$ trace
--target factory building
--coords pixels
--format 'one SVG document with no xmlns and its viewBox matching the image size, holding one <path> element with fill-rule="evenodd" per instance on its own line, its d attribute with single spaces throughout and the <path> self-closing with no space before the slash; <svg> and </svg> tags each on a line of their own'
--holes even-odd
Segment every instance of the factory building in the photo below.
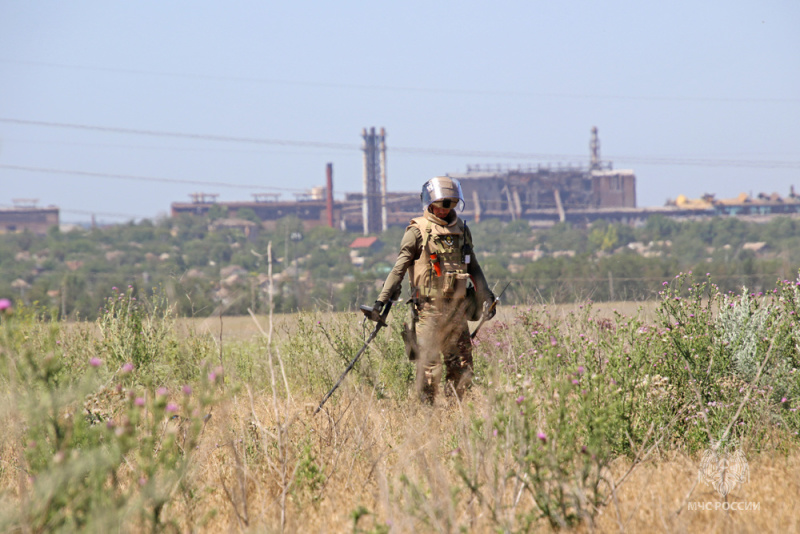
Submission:
<svg viewBox="0 0 800 534">
<path fill-rule="evenodd" d="M 636 208 L 634 171 L 605 169 L 595 170 L 571 166 L 553 168 L 544 166 L 534 168 L 495 170 L 472 167 L 464 174 L 451 173 L 447 175 L 460 180 L 467 205 L 464 215 L 478 221 L 484 218 L 498 218 L 506 220 L 551 220 L 566 221 L 570 212 L 627 208 Z"/>
<path fill-rule="evenodd" d="M 468 167 L 466 173 L 447 175 L 460 180 L 467 205 L 464 215 L 479 221 L 483 218 L 565 221 L 573 218 L 576 214 L 584 218 L 586 213 L 596 212 L 606 214 L 611 210 L 636 209 L 636 178 L 632 170 L 614 170 L 612 164 L 601 160 L 597 127 L 592 129 L 590 145 L 590 161 L 588 166 L 541 166 L 511 169 Z"/>
<path fill-rule="evenodd" d="M 197 193 L 190 195 L 193 201 L 183 203 L 179 202 L 171 203 L 171 215 L 175 217 L 185 214 L 200 216 L 207 216 L 212 208 L 218 206 L 225 209 L 225 217 L 232 218 L 239 218 L 241 210 L 245 209 L 252 210 L 263 222 L 263 227 L 268 230 L 274 229 L 277 220 L 289 216 L 294 216 L 301 220 L 305 230 L 322 225 L 341 227 L 343 202 L 333 202 L 330 211 L 326 198 L 320 196 L 325 194 L 324 189 L 293 201 L 283 201 L 274 196 L 265 196 L 257 193 L 253 201 L 225 202 L 216 202 L 216 195 Z"/>
<path fill-rule="evenodd" d="M 601 161 L 597 128 L 593 128 L 590 146 L 590 161 L 588 166 L 546 166 L 507 168 L 469 166 L 466 173 L 451 173 L 447 175 L 461 180 L 466 205 L 464 217 L 477 221 L 483 218 L 497 218 L 505 220 L 556 221 L 585 221 L 597 218 L 623 218 L 636 208 L 636 178 L 632 170 L 614 170 L 610 163 Z M 217 204 L 215 195 L 194 194 L 192 203 L 172 203 L 173 217 L 182 213 L 205 215 L 215 204 L 227 208 L 228 216 L 235 217 L 240 209 L 249 208 L 262 220 L 267 228 L 280 218 L 291 215 L 298 217 L 307 228 L 323 224 L 344 230 L 375 234 L 383 231 L 389 226 L 405 226 L 411 218 L 419 215 L 419 192 L 389 192 L 387 188 L 387 154 L 385 129 L 362 129 L 364 184 L 362 193 L 346 193 L 344 201 L 333 201 L 332 166 L 328 164 L 327 187 L 314 188 L 309 195 L 299 195 L 296 201 L 280 201 L 277 194 L 260 194 L 251 202 L 231 202 Z"/>
<path fill-rule="evenodd" d="M 0 208 L 0 234 L 29 231 L 35 234 L 44 235 L 50 227 L 59 225 L 59 208 L 52 206 L 44 208 L 37 207 L 37 200 L 31 199 L 13 199 L 14 207 L 10 208 Z"/>
<path fill-rule="evenodd" d="M 707 194 L 698 199 L 689 199 L 684 195 L 680 195 L 674 200 L 668 201 L 666 208 L 683 211 L 694 215 L 717 216 L 762 216 L 787 215 L 800 213 L 800 197 L 795 193 L 793 185 L 787 197 L 783 197 L 774 192 L 770 194 L 760 193 L 756 196 L 752 197 L 746 193 L 742 193 L 735 198 L 725 199 L 718 199 L 712 194 Z"/>
</svg>

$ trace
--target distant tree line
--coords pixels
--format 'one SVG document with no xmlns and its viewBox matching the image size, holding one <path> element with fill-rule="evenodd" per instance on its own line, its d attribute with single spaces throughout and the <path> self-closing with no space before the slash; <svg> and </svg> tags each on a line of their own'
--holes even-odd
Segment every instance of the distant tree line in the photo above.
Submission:
<svg viewBox="0 0 800 534">
<path fill-rule="evenodd" d="M 395 259 L 403 228 L 393 228 L 379 236 L 379 243 L 367 250 L 351 250 L 349 246 L 358 235 L 321 226 L 305 232 L 300 220 L 290 217 L 278 220 L 273 229 L 249 233 L 241 228 L 212 225 L 226 214 L 222 210 L 212 211 L 208 218 L 188 216 L 62 232 L 54 226 L 44 237 L 27 232 L 0 236 L 0 295 L 52 309 L 58 316 L 95 318 L 114 288 L 131 288 L 137 293 L 162 292 L 183 316 L 199 316 L 268 312 L 269 290 L 268 265 L 271 261 L 273 274 L 272 299 L 275 312 L 291 312 L 300 309 L 346 310 L 374 300 Z M 735 218 L 720 218 L 698 221 L 681 221 L 655 216 L 639 227 L 601 221 L 586 225 L 557 224 L 545 229 L 533 229 L 526 221 L 470 223 L 478 259 L 497 291 L 510 282 L 504 303 L 565 302 L 576 300 L 642 300 L 655 298 L 663 281 L 689 270 L 710 276 L 725 290 L 740 290 L 743 286 L 755 292 L 770 290 L 777 279 L 795 279 L 800 265 L 800 222 L 784 216 L 765 223 L 754 223 Z M 257 221 L 255 214 L 239 213 L 240 218 Z M 266 253 L 271 242 L 271 257 Z"/>
</svg>

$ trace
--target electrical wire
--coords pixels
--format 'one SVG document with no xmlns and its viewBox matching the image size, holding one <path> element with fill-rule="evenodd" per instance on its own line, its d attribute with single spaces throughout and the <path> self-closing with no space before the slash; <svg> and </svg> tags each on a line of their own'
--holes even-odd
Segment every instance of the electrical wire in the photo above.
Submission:
<svg viewBox="0 0 800 534">
<path fill-rule="evenodd" d="M 189 147 L 145 145 L 76 142 L 59 140 L 44 140 L 9 138 L 3 138 L 1 143 L 12 144 L 23 144 L 83 147 L 98 149 L 117 149 L 140 150 L 149 150 L 175 152 L 219 152 L 237 154 L 273 155 L 277 154 L 284 155 L 300 156 L 334 154 L 334 152 L 321 152 L 310 149 L 306 151 L 273 149 L 267 150 L 260 148 L 226 148 L 202 146 Z"/>
<path fill-rule="evenodd" d="M 0 164 L 0 169 L 14 170 L 28 172 L 33 172 L 55 174 L 61 174 L 126 180 L 197 185 L 216 187 L 243 189 L 252 189 L 272 191 L 295 192 L 306 192 L 306 189 L 286 188 L 252 184 L 240 184 L 212 181 L 191 180 L 151 177 L 131 175 L 73 170 L 69 170 L 26 166 L 4 164 Z"/>
<path fill-rule="evenodd" d="M 228 76 L 190 73 L 181 73 L 120 68 L 116 67 L 102 67 L 0 58 L 1 63 L 58 68 L 64 69 L 180 78 L 200 80 L 238 82 L 318 88 L 349 89 L 374 91 L 458 95 L 546 98 L 556 98 L 576 100 L 650 101 L 756 103 L 780 104 L 785 103 L 798 103 L 800 99 L 791 97 L 728 97 L 645 95 L 626 95 L 521 91 L 473 89 L 446 87 L 421 87 L 322 82 L 306 80 L 293 80 L 258 77 Z"/>
<path fill-rule="evenodd" d="M 208 134 L 198 134 L 101 126 L 81 124 L 52 122 L 0 117 L 1 123 L 114 133 L 223 142 L 320 148 L 342 150 L 362 150 L 355 144 L 228 136 Z M 606 160 L 617 160 L 645 165 L 721 167 L 768 168 L 784 168 L 793 169 L 800 168 L 800 161 L 707 159 L 703 158 L 674 158 L 651 156 L 640 157 L 636 156 L 607 156 Z M 582 160 L 586 157 L 566 154 L 552 154 L 431 148 L 411 147 L 391 147 L 392 152 L 438 156 L 479 157 L 486 158 L 540 160 Z"/>
<path fill-rule="evenodd" d="M 159 137 L 188 139 L 209 141 L 243 143 L 251 144 L 308 147 L 351 150 L 359 148 L 353 144 L 286 140 L 228 136 L 208 134 L 198 134 L 114 127 L 67 123 L 27 120 L 1 117 L 0 122 L 12 124 L 92 131 Z"/>
</svg>

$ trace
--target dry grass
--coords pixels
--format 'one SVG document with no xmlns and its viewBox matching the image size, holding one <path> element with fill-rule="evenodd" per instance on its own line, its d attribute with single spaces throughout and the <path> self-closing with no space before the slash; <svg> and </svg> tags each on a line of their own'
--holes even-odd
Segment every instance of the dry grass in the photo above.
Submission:
<svg viewBox="0 0 800 534">
<path fill-rule="evenodd" d="M 485 386 L 473 388 L 463 403 L 441 397 L 433 408 L 414 402 L 381 397 L 354 379 L 346 380 L 320 413 L 312 415 L 320 399 L 283 383 L 278 350 L 265 350 L 258 368 L 271 375 L 269 387 L 256 390 L 254 384 L 225 392 L 225 400 L 215 407 L 192 459 L 183 490 L 176 487 L 163 515 L 185 532 L 524 532 L 524 515 L 539 511 L 530 494 L 521 490 L 519 480 L 507 475 L 514 469 L 513 451 L 495 445 L 490 434 L 476 435 L 474 420 L 492 418 L 496 412 Z M 694 510 L 688 503 L 718 503 L 725 499 L 698 480 L 699 458 L 659 449 L 643 463 L 633 464 L 629 458 L 617 458 L 603 474 L 614 490 L 603 507 L 575 530 L 586 532 L 797 532 L 800 524 L 794 505 L 800 495 L 800 451 L 791 443 L 787 453 L 748 453 L 751 480 L 728 494 L 727 502 L 758 503 L 759 510 Z M 178 320 L 178 331 L 208 333 L 221 344 L 251 342 L 264 334 L 250 316 Z M 0 439 L 0 488 L 13 503 L 22 484 L 13 445 L 18 439 Z M 594 308 L 600 318 L 617 313 L 653 321 L 656 303 L 601 303 Z M 274 341 L 298 333 L 295 316 L 274 316 Z M 563 318 L 580 305 L 547 306 L 553 319 Z M 500 308 L 497 320 L 511 322 L 518 310 L 510 306 Z M 532 524 L 531 531 L 552 531 L 545 518 Z M 470 490 L 465 475 L 478 483 Z"/>
<path fill-rule="evenodd" d="M 533 508 L 532 502 L 523 498 L 514 509 L 514 486 L 510 483 L 495 488 L 485 485 L 483 503 L 465 493 L 454 495 L 451 489 L 463 485 L 454 475 L 453 462 L 457 455 L 477 452 L 450 448 L 449 440 L 463 432 L 465 422 L 459 404 L 444 402 L 432 409 L 413 403 L 403 406 L 377 400 L 368 392 L 345 386 L 336 399 L 316 416 L 310 415 L 316 399 L 296 399 L 287 406 L 279 400 L 278 424 L 273 397 L 243 392 L 217 408 L 209 423 L 189 475 L 195 496 L 175 499 L 166 512 L 187 532 L 354 532 L 353 512 L 362 507 L 370 512 L 357 523 L 364 532 L 455 532 L 461 527 L 470 532 L 496 532 L 498 525 L 492 519 L 489 505 L 502 504 L 508 508 L 500 513 L 513 525 L 515 513 Z M 758 511 L 689 510 L 688 502 L 723 502 L 714 490 L 697 481 L 698 459 L 670 453 L 636 467 L 617 489 L 613 500 L 597 515 L 594 525 L 583 524 L 577 532 L 799 532 L 800 522 L 795 506 L 800 493 L 800 454 L 794 452 L 785 456 L 765 455 L 749 458 L 751 480 L 728 495 L 728 502 L 759 502 Z M 297 466 L 302 461 L 297 452 L 305 442 L 325 476 L 314 486 Z M 288 455 L 283 466 L 273 440 L 279 426 L 284 426 Z M 611 467 L 608 476 L 618 481 L 631 467 L 630 460 L 618 459 Z M 1 486 L 13 492 L 18 486 L 13 470 L 4 470 Z M 403 476 L 425 490 L 421 499 L 415 498 L 412 488 L 402 482 Z M 468 401 L 480 413 L 486 400 L 474 392 Z M 544 521 L 538 523 L 534 531 L 552 531 Z M 287 467 L 286 477 L 281 477 L 280 467 Z"/>
<path fill-rule="evenodd" d="M 357 524 L 367 532 L 386 526 L 393 532 L 451 532 L 463 528 L 470 532 L 495 532 L 498 527 L 490 509 L 496 506 L 505 525 L 520 527 L 515 515 L 535 507 L 531 500 L 523 497 L 514 507 L 515 489 L 511 481 L 492 488 L 490 473 L 484 473 L 483 502 L 467 493 L 452 494 L 453 488 L 464 486 L 452 469 L 457 456 L 481 453 L 477 451 L 452 449 L 451 440 L 466 431 L 462 408 L 456 402 L 444 402 L 432 409 L 413 403 L 401 405 L 375 400 L 369 392 L 347 387 L 317 416 L 310 415 L 316 399 L 297 399 L 287 406 L 280 402 L 278 425 L 272 397 L 238 395 L 216 413 L 198 457 L 194 484 L 205 489 L 195 507 L 207 515 L 212 509 L 215 516 L 199 529 L 203 531 L 277 531 L 281 529 L 282 493 L 288 483 L 284 525 L 285 532 L 353 532 L 353 512 L 362 507 L 369 511 Z M 728 495 L 728 501 L 761 503 L 758 511 L 689 510 L 688 502 L 720 502 L 724 499 L 708 486 L 697 484 L 698 459 L 672 453 L 635 467 L 615 492 L 615 498 L 597 515 L 595 524 L 580 526 L 579 531 L 620 532 L 796 532 L 800 527 L 795 505 L 800 494 L 800 453 L 783 456 L 766 455 L 750 458 L 751 480 Z M 301 459 L 296 455 L 301 443 L 308 443 L 315 463 L 322 468 L 325 480 L 313 488 L 296 468 Z M 281 479 L 277 450 L 269 450 L 278 426 L 286 425 L 289 477 Z M 619 480 L 631 466 L 630 460 L 619 459 L 610 467 L 609 479 Z M 474 392 L 468 401 L 478 414 L 486 400 Z M 542 520 L 534 530 L 550 531 L 550 527 Z M 403 478 L 422 489 L 421 498 Z"/>
<path fill-rule="evenodd" d="M 453 467 L 459 456 L 477 458 L 485 451 L 465 450 L 467 413 L 488 413 L 487 399 L 474 390 L 464 405 L 442 399 L 433 410 L 411 401 L 405 405 L 375 398 L 372 392 L 345 385 L 317 416 L 311 415 L 319 399 L 294 397 L 288 402 L 251 392 L 237 394 L 215 414 L 197 459 L 195 484 L 205 488 L 195 506 L 209 518 L 199 530 L 218 531 L 354 532 L 353 513 L 361 508 L 367 512 L 356 525 L 363 532 L 496 531 L 500 525 L 520 529 L 519 514 L 536 509 L 531 498 L 520 499 L 513 482 L 491 482 L 490 461 L 477 467 L 484 485 L 480 496 L 467 494 Z M 618 481 L 629 472 L 592 524 L 584 523 L 578 531 L 621 532 L 800 532 L 795 503 L 800 495 L 800 453 L 794 451 L 785 455 L 765 454 L 749 458 L 751 478 L 728 495 L 727 502 L 758 503 L 759 510 L 691 510 L 689 503 L 723 503 L 726 499 L 698 480 L 699 459 L 678 453 L 664 453 L 636 466 L 623 457 L 613 463 L 606 478 Z M 192 327 L 219 336 L 220 325 L 225 339 L 248 340 L 260 335 L 251 318 L 225 318 L 191 322 Z M 615 313 L 653 319 L 655 303 L 620 303 L 597 304 L 598 316 Z M 304 445 L 323 475 L 310 483 L 300 453 Z M 291 318 L 275 316 L 276 332 L 291 333 Z M 577 309 L 577 305 L 549 306 L 555 318 Z M 517 311 L 510 306 L 499 309 L 498 319 L 510 320 Z M 544 520 L 535 524 L 534 530 L 552 530 Z M 282 432 L 284 451 L 275 446 Z"/>
<path fill-rule="evenodd" d="M 797 500 L 800 495 L 800 454 L 795 452 L 787 456 L 762 455 L 749 460 L 750 481 L 739 486 L 726 497 L 729 503 L 749 502 L 760 504 L 759 510 L 689 510 L 689 503 L 699 502 L 716 504 L 726 502 L 713 488 L 697 482 L 698 460 L 682 455 L 672 455 L 638 467 L 617 493 L 617 505 L 611 505 L 598 517 L 597 525 L 598 531 L 659 532 L 800 532 L 800 518 L 796 511 Z M 616 474 L 627 470 L 629 463 L 621 459 L 612 468 Z"/>
<path fill-rule="evenodd" d="M 261 335 L 258 329 L 250 316 L 223 316 L 221 320 L 218 316 L 204 318 L 184 318 L 178 320 L 178 327 L 184 332 L 191 330 L 200 334 L 209 334 L 218 338 L 221 332 L 224 339 L 230 341 L 249 341 Z M 636 315 L 650 322 L 654 317 L 657 301 L 631 302 L 622 301 L 618 302 L 606 302 L 595 304 L 594 309 L 600 317 L 607 317 L 612 315 L 615 311 L 628 316 Z M 284 335 L 294 333 L 295 315 L 287 315 L 277 314 L 273 316 L 274 327 L 278 335 Z M 518 309 L 527 308 L 527 306 L 498 306 L 497 320 L 510 321 L 517 313 Z M 560 304 L 547 306 L 553 313 L 553 317 L 562 317 L 579 308 L 580 304 Z M 360 311 L 350 312 L 330 312 L 319 315 L 326 320 L 345 315 L 360 316 Z M 267 316 L 257 316 L 258 321 L 262 324 L 266 324 L 268 320 Z"/>
</svg>

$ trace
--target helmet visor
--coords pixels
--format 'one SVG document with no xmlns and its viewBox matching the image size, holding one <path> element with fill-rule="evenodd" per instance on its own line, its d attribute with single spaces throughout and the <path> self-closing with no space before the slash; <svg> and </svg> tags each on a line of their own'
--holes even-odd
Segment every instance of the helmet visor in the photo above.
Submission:
<svg viewBox="0 0 800 534">
<path fill-rule="evenodd" d="M 437 177 L 430 180 L 423 186 L 421 195 L 422 207 L 424 211 L 428 209 L 432 203 L 445 208 L 455 209 L 459 211 L 464 209 L 463 193 L 460 182 L 454 178 L 444 177 Z"/>
</svg>

